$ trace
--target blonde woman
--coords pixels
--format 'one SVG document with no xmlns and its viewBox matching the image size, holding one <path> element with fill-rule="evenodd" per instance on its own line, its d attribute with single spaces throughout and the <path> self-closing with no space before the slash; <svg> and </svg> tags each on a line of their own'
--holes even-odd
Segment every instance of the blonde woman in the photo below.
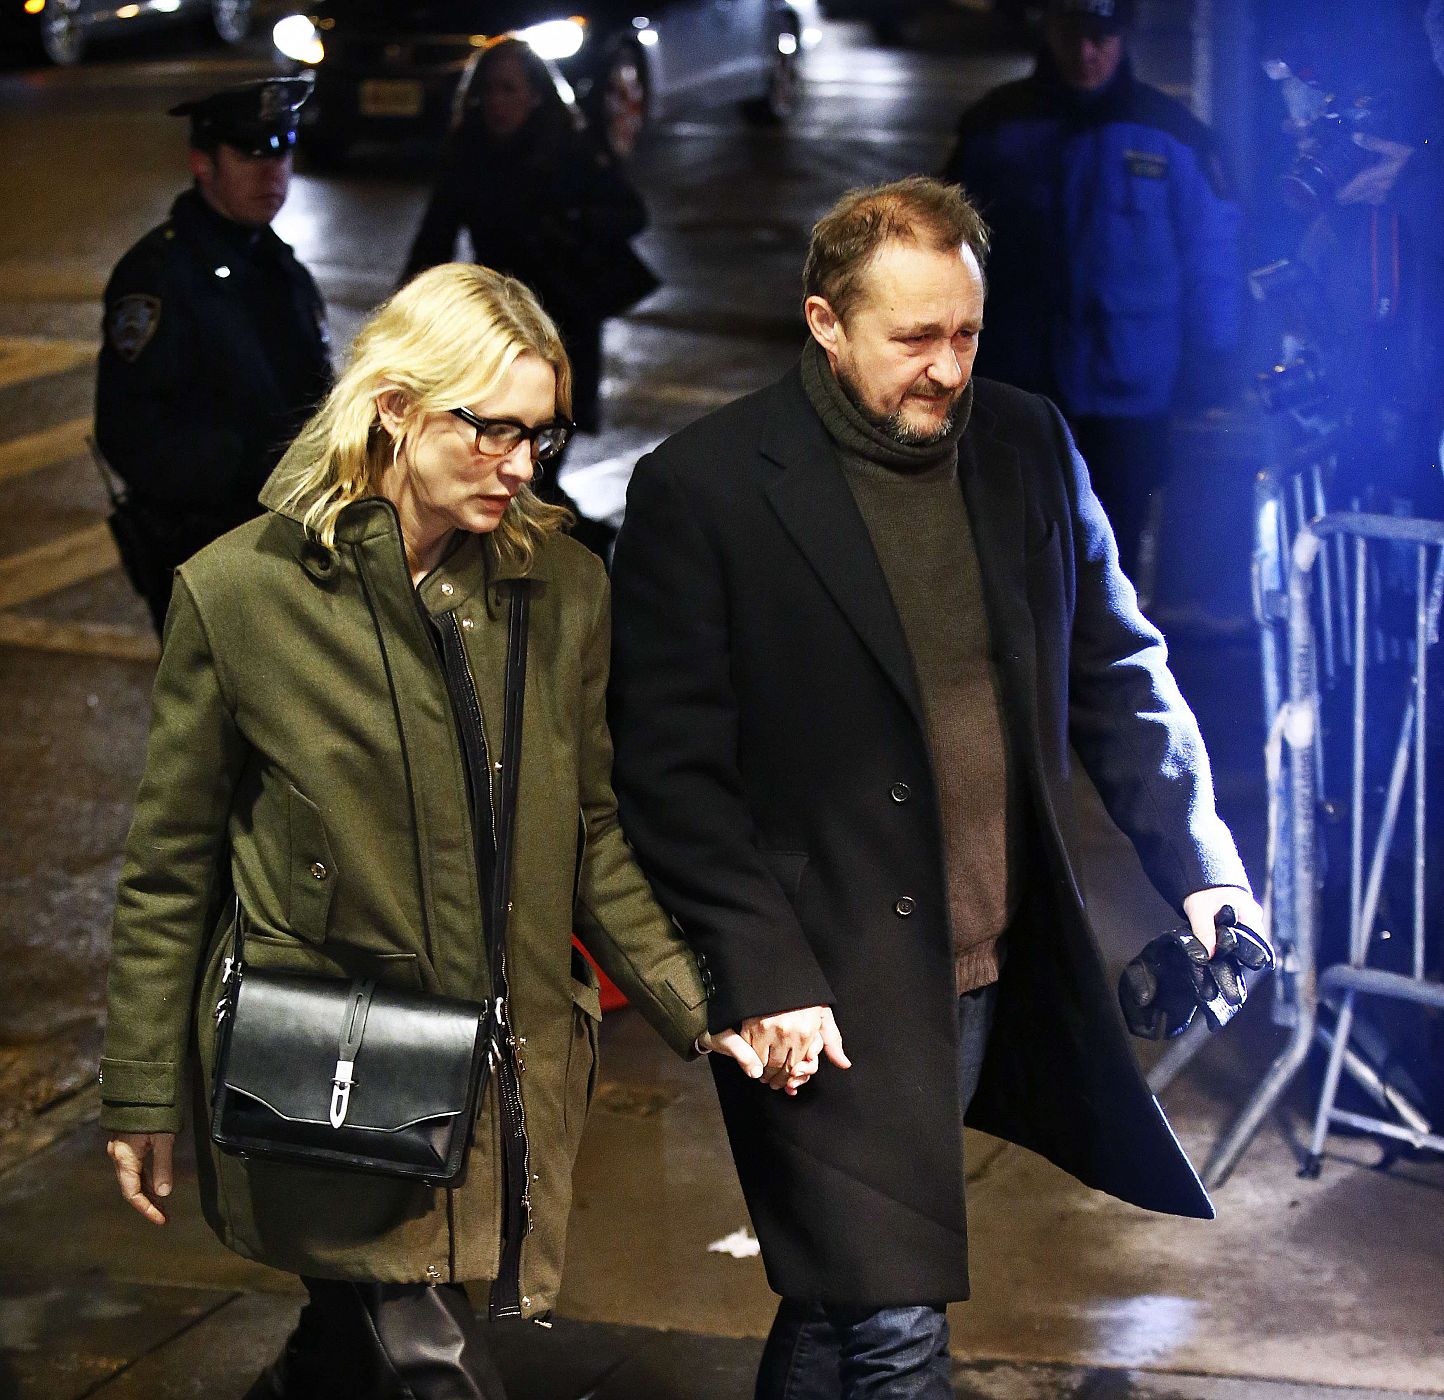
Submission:
<svg viewBox="0 0 1444 1400">
<path fill-rule="evenodd" d="M 261 498 L 268 512 L 211 545 L 179 569 L 156 683 L 149 753 L 118 895 L 102 1088 L 109 1151 L 124 1198 L 152 1223 L 165 1223 L 174 1145 L 188 1091 L 194 1104 L 203 1208 L 218 1237 L 238 1253 L 302 1276 L 310 1298 L 284 1352 L 248 1392 L 258 1396 L 497 1397 L 503 1393 L 461 1283 L 493 1280 L 489 1296 L 504 1314 L 544 1318 L 559 1288 L 573 1162 L 596 1073 L 598 990 L 591 968 L 569 946 L 573 928 L 650 1023 L 680 1055 L 717 1047 L 758 1075 L 762 1068 L 738 1037 L 706 1035 L 704 979 L 640 875 L 617 823 L 604 707 L 609 641 L 608 597 L 601 563 L 560 532 L 567 516 L 533 497 L 530 483 L 567 440 L 571 371 L 555 327 L 522 284 L 479 266 L 448 264 L 426 271 L 382 306 L 360 333 L 340 381 L 277 469 Z M 508 956 L 515 1062 L 506 1067 L 523 1098 L 529 1181 L 503 1169 L 495 1088 L 487 1090 L 463 1175 L 451 1189 L 220 1154 L 205 1131 L 228 912 L 234 892 L 249 922 L 245 961 L 252 967 L 375 979 L 383 985 L 474 999 L 487 993 L 478 833 L 489 833 L 488 777 L 468 767 L 467 750 L 499 753 L 508 604 L 514 586 L 530 590 L 530 640 Z M 452 700 L 474 687 L 480 715 Z"/>
</svg>

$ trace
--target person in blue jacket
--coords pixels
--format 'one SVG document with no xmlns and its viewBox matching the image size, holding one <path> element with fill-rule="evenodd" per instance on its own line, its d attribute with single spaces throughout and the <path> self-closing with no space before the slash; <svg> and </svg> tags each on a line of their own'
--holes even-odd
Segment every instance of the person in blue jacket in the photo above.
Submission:
<svg viewBox="0 0 1444 1400">
<path fill-rule="evenodd" d="M 995 237 L 988 269 L 988 327 L 980 339 L 977 372 L 1053 398 L 1066 415 L 1115 530 L 1125 571 L 1133 577 L 1150 498 L 1168 475 L 1170 412 L 1214 406 L 1228 397 L 1230 362 L 1241 332 L 1240 212 L 1228 189 L 1211 132 L 1184 107 L 1134 76 L 1124 48 L 1131 0 L 1051 0 L 1045 20 L 1046 45 L 1034 74 L 992 92 L 964 114 L 944 174 L 981 207 Z"/>
</svg>

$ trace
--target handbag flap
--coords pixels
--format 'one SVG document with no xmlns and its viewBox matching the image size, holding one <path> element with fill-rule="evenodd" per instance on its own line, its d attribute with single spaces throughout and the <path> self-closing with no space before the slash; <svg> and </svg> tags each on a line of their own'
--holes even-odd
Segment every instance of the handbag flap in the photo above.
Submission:
<svg viewBox="0 0 1444 1400">
<path fill-rule="evenodd" d="M 455 1116 L 466 1110 L 471 1069 L 485 1009 L 478 1003 L 375 988 L 360 1047 L 355 1054 L 346 1126 L 390 1133 L 429 1119 Z M 247 966 L 240 984 L 221 1082 L 229 1090 L 255 1098 L 286 1120 L 328 1125 L 343 1020 L 351 1014 L 353 988 L 343 981 L 266 972 Z"/>
</svg>

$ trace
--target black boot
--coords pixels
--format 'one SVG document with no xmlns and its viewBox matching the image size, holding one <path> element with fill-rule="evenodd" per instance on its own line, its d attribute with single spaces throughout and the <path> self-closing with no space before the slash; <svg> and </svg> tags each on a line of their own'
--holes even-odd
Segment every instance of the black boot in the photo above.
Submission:
<svg viewBox="0 0 1444 1400">
<path fill-rule="evenodd" d="M 505 1391 L 490 1355 L 480 1322 L 460 1285 L 362 1284 L 303 1278 L 310 1297 L 281 1355 L 257 1379 L 243 1400 L 505 1400 Z"/>
</svg>

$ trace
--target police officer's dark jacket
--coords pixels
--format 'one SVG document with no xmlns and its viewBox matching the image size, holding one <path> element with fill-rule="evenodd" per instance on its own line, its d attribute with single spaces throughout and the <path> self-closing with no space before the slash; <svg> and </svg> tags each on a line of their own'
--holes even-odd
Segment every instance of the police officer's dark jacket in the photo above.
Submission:
<svg viewBox="0 0 1444 1400">
<path fill-rule="evenodd" d="M 1227 193 L 1211 132 L 1180 104 L 1134 77 L 1126 59 L 1104 90 L 1085 95 L 1068 88 L 1045 53 L 1034 75 L 997 89 L 964 114 L 943 177 L 958 182 L 980 207 L 993 232 L 986 330 L 980 341 L 976 372 L 1054 397 L 1069 415 L 1143 416 L 1168 412 L 1184 373 L 1198 373 L 1235 348 L 1240 332 L 1242 292 L 1239 209 Z"/>
<path fill-rule="evenodd" d="M 194 189 L 177 197 L 168 220 L 145 236 L 120 260 L 106 289 L 96 408 L 96 436 L 106 458 L 136 496 L 154 509 L 214 516 L 222 530 L 258 513 L 257 495 L 290 441 L 329 386 L 331 367 L 323 301 L 313 279 L 274 230 L 245 228 L 217 214 Z"/>
</svg>

